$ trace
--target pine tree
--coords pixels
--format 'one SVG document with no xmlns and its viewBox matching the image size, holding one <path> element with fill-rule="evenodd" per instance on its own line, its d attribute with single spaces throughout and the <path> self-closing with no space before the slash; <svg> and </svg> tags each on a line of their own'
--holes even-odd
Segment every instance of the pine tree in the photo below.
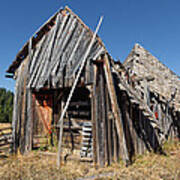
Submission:
<svg viewBox="0 0 180 180">
<path fill-rule="evenodd" d="M 12 120 L 13 104 L 13 93 L 10 91 L 8 91 L 4 88 L 0 88 L 0 123 L 2 123 L 11 122 Z"/>
</svg>

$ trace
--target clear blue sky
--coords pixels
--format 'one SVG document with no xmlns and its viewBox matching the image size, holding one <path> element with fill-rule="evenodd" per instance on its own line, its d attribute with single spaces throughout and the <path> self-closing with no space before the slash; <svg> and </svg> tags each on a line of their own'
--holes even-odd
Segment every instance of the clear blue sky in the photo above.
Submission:
<svg viewBox="0 0 180 180">
<path fill-rule="evenodd" d="M 28 0 L 2 0 L 0 6 L 0 16 L 1 20 L 0 37 L 0 87 L 4 87 L 13 90 L 14 88 L 14 81 L 9 79 L 4 78 L 5 71 L 14 59 L 18 51 L 34 32 L 54 13 L 62 6 L 68 5 L 92 30 L 94 30 L 100 16 L 103 15 L 104 19 L 99 34 L 110 54 L 116 59 L 124 60 L 136 42 L 140 44 L 154 55 L 177 74 L 180 75 L 180 0 L 88 0 Z"/>
</svg>

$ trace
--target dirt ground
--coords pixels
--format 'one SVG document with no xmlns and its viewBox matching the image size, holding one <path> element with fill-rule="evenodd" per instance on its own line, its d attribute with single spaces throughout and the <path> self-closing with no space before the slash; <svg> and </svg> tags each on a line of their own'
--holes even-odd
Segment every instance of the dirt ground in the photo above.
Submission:
<svg viewBox="0 0 180 180">
<path fill-rule="evenodd" d="M 158 180 L 163 179 L 172 180 L 180 180 L 180 141 L 166 143 L 164 147 L 167 155 L 159 155 L 152 153 L 148 153 L 145 155 L 136 157 L 136 159 L 134 163 L 128 167 L 125 167 L 121 161 L 119 164 L 114 164 L 108 167 L 95 169 L 92 163 L 87 163 L 79 162 L 79 160 L 68 161 L 65 165 L 64 163 L 61 169 L 56 167 L 56 156 L 52 154 L 46 155 L 43 154 L 39 151 L 35 151 L 23 156 L 22 155 L 5 157 L 0 157 L 0 179 L 5 180 L 40 180 L 71 179 L 80 179 L 84 180 L 91 179 L 115 179 L 140 180 L 147 179 Z"/>
</svg>

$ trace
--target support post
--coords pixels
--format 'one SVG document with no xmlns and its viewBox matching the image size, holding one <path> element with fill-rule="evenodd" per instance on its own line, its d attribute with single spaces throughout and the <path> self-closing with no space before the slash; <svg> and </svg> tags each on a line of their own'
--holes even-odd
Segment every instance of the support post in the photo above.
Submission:
<svg viewBox="0 0 180 180">
<path fill-rule="evenodd" d="M 93 129 L 92 127 L 93 137 L 93 160 L 95 167 L 97 164 L 98 159 L 97 154 L 97 135 L 96 130 L 97 132 L 96 121 L 96 103 L 97 105 L 96 98 L 96 84 L 97 68 L 95 64 L 94 67 L 94 78 L 92 92 L 92 96 L 91 100 L 92 98 L 91 106 L 92 112 L 91 110 L 92 114 L 92 121 Z"/>
<path fill-rule="evenodd" d="M 124 131 L 122 117 L 121 112 L 118 106 L 117 98 L 115 89 L 113 79 L 111 72 L 110 64 L 107 55 L 105 55 L 104 58 L 104 68 L 106 79 L 107 84 L 109 92 L 112 108 L 113 113 L 115 118 L 116 127 L 117 127 L 118 136 L 120 140 L 120 145 L 122 146 L 123 152 L 123 161 L 128 165 L 130 161 L 128 151 L 125 137 L 125 133 Z"/>
</svg>

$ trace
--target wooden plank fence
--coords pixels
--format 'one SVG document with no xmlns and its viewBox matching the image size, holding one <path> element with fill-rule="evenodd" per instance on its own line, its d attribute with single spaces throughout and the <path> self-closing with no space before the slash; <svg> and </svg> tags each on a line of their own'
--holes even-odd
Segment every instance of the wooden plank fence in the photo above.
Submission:
<svg viewBox="0 0 180 180">
<path fill-rule="evenodd" d="M 0 129 L 0 155 L 5 153 L 9 153 L 11 151 L 12 141 L 12 128 L 10 125 L 9 127 L 1 128 Z"/>
</svg>

